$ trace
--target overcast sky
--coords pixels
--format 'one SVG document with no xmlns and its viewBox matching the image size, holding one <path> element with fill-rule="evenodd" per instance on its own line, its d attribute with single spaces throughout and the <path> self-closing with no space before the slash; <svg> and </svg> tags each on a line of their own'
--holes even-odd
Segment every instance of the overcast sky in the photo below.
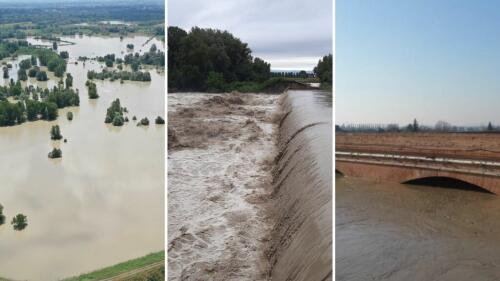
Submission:
<svg viewBox="0 0 500 281">
<path fill-rule="evenodd" d="M 168 25 L 177 26 L 187 30 L 194 26 L 227 30 L 244 42 L 248 43 L 253 52 L 253 56 L 257 56 L 271 63 L 271 69 L 299 69 L 312 70 L 321 56 L 332 52 L 332 0 L 317 0 L 311 1 L 295 0 L 169 0 L 167 5 L 168 17 Z"/>
</svg>

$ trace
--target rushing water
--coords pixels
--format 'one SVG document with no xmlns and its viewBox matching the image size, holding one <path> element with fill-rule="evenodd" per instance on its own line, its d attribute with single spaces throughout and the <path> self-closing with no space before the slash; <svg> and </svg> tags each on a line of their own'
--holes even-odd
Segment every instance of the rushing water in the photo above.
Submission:
<svg viewBox="0 0 500 281">
<path fill-rule="evenodd" d="M 269 117 L 276 109 L 277 95 L 257 94 L 234 95 L 241 98 L 241 102 L 232 104 L 225 103 L 207 104 L 207 101 L 216 97 L 230 101 L 232 94 L 175 93 L 168 96 L 169 110 L 169 131 L 174 130 L 182 147 L 169 150 L 168 161 L 168 270 L 169 280 L 195 281 L 200 280 L 246 280 L 251 281 L 266 280 L 265 270 L 263 238 L 268 230 L 266 217 L 262 213 L 262 197 L 266 197 L 266 192 L 269 186 L 269 166 L 262 163 L 271 158 L 275 149 L 273 136 L 277 126 L 271 122 Z"/>
<path fill-rule="evenodd" d="M 500 280 L 500 198 L 495 195 L 473 191 L 392 183 L 375 183 L 354 178 L 337 176 L 336 181 L 336 280 L 342 281 L 361 280 L 414 280 L 419 281 L 438 280 L 442 281 L 479 280 Z"/>
<path fill-rule="evenodd" d="M 276 222 L 272 232 L 270 254 L 272 267 L 270 272 L 272 280 L 308 280 L 313 281 L 332 280 L 332 147 L 332 93 L 318 90 L 303 90 L 301 91 L 288 91 L 283 103 L 284 117 L 281 121 L 280 132 L 278 144 L 280 151 L 274 172 L 274 193 Z"/>
<path fill-rule="evenodd" d="M 78 56 L 102 55 L 113 52 L 121 52 L 129 42 L 146 42 L 146 37 L 127 38 L 122 41 L 118 38 L 87 37 L 76 38 L 75 45 L 64 46 L 59 49 L 69 51 L 70 59 L 67 71 L 74 76 L 74 87 L 80 90 L 80 106 L 59 110 L 59 119 L 51 122 L 44 121 L 28 122 L 18 126 L 0 128 L 0 202 L 4 207 L 8 222 L 0 227 L 0 276 L 25 280 L 54 280 L 93 270 L 164 249 L 164 126 L 153 124 L 156 116 L 164 116 L 164 74 L 151 70 L 152 82 L 124 82 L 96 81 L 99 99 L 89 101 L 85 85 L 87 70 L 101 68 L 100 64 L 92 62 L 73 64 Z M 120 127 L 114 127 L 103 123 L 107 108 L 115 98 L 120 98 L 122 105 L 128 108 L 130 123 Z M 25 213 L 28 218 L 28 227 L 20 232 L 14 231 L 9 223 L 11 218 L 18 213 Z M 49 133 L 51 125 L 59 124 L 67 143 L 50 141 Z M 63 157 L 58 160 L 48 159 L 47 154 L 55 146 L 61 146 Z M 152 123 L 149 127 L 137 127 L 131 119 L 135 115 L 139 119 L 147 116 Z M 71 122 L 66 119 L 66 111 L 72 111 L 75 117 Z M 54 84 L 53 75 L 50 80 L 44 83 L 50 86 Z M 26 83 L 39 84 L 33 78 Z"/>
</svg>

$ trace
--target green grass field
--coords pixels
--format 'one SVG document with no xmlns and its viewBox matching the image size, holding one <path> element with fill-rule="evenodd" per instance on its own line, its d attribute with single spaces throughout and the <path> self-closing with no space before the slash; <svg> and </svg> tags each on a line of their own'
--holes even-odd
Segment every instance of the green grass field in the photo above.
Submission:
<svg viewBox="0 0 500 281">
<path fill-rule="evenodd" d="M 100 280 L 108 278 L 133 270 L 161 261 L 165 260 L 165 254 L 164 250 L 159 252 L 155 252 L 139 258 L 130 260 L 108 267 L 104 268 L 88 273 L 83 274 L 78 276 L 65 279 L 62 281 L 87 281 Z"/>
</svg>

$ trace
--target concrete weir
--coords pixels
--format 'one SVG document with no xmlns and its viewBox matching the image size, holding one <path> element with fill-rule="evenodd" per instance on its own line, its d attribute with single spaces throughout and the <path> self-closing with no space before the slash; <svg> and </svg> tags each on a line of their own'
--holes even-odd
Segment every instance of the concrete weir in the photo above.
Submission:
<svg viewBox="0 0 500 281">
<path fill-rule="evenodd" d="M 313 281 L 332 280 L 332 145 L 331 108 L 326 107 L 322 104 L 316 104 L 319 91 L 288 91 L 282 100 L 283 116 L 281 121 L 278 140 L 279 152 L 275 160 L 273 191 L 273 209 L 276 219 L 271 235 L 270 247 L 267 254 L 271 265 L 269 274 L 272 281 L 304 280 Z"/>
</svg>

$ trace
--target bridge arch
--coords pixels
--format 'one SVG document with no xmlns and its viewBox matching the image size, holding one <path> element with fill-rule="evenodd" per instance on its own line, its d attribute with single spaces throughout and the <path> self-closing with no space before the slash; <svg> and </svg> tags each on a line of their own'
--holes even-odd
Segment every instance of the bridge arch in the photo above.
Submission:
<svg viewBox="0 0 500 281">
<path fill-rule="evenodd" d="M 486 188 L 476 184 L 463 179 L 457 177 L 443 176 L 424 176 L 422 177 L 418 177 L 403 181 L 402 184 L 421 185 L 437 187 L 454 189 L 465 190 L 480 192 L 494 194 Z"/>
</svg>

